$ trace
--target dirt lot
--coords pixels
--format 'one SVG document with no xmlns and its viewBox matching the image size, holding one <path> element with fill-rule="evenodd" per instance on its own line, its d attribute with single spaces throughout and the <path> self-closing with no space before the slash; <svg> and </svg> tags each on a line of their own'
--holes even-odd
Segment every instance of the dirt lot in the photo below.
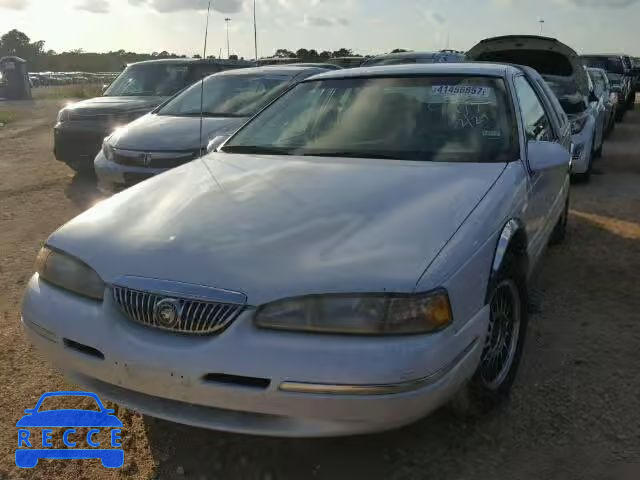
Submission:
<svg viewBox="0 0 640 480">
<path fill-rule="evenodd" d="M 640 178 L 640 108 L 626 117 L 605 146 L 605 154 L 590 185 L 574 185 L 571 222 L 567 244 L 549 251 L 534 292 L 541 310 L 532 316 L 521 372 L 509 405 L 481 421 L 460 420 L 444 410 L 406 429 L 384 434 L 354 438 L 298 441 L 269 439 L 217 433 L 146 418 L 121 409 L 116 413 L 124 422 L 125 468 L 116 471 L 103 469 L 98 461 L 42 461 L 33 471 L 15 468 L 16 422 L 44 391 L 72 388 L 30 348 L 19 327 L 19 304 L 24 286 L 32 271 L 36 252 L 51 231 L 100 199 L 91 181 L 78 177 L 53 159 L 51 126 L 59 101 L 42 101 L 21 107 L 0 104 L 0 109 L 17 108 L 25 115 L 0 130 L 0 408 L 2 423 L 0 434 L 0 478 L 72 478 L 76 480 L 103 478 L 284 479 L 490 479 L 635 480 L 640 478 Z"/>
</svg>

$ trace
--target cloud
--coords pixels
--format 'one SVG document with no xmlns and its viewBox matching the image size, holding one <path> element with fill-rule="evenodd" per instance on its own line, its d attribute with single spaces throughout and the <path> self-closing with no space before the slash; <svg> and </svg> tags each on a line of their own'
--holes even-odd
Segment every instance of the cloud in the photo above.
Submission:
<svg viewBox="0 0 640 480">
<path fill-rule="evenodd" d="M 584 7 L 612 8 L 624 8 L 634 4 L 638 2 L 638 0 L 567 0 L 571 3 L 577 6 Z"/>
<path fill-rule="evenodd" d="M 302 23 L 304 26 L 323 27 L 348 26 L 350 21 L 344 18 L 328 17 L 305 15 Z"/>
<path fill-rule="evenodd" d="M 26 8 L 28 1 L 29 0 L 0 0 L 0 8 L 4 8 L 16 10 L 20 10 Z"/>
<path fill-rule="evenodd" d="M 188 10 L 206 10 L 208 6 L 209 0 L 129 0 L 129 4 L 137 6 L 142 5 L 147 5 L 151 8 L 161 13 L 167 13 Z M 243 0 L 213 0 L 211 7 L 212 9 L 222 13 L 238 13 L 242 8 Z"/>
<path fill-rule="evenodd" d="M 84 2 L 76 6 L 77 9 L 99 14 L 108 13 L 109 11 L 109 5 L 107 0 L 84 0 Z"/>
</svg>

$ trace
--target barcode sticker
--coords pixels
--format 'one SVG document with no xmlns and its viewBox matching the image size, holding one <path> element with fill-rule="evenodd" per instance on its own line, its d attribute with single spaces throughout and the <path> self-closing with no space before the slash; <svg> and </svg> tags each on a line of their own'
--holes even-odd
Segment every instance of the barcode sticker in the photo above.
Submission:
<svg viewBox="0 0 640 480">
<path fill-rule="evenodd" d="M 437 86 L 433 85 L 431 90 L 433 95 L 437 95 L 449 97 L 453 96 L 474 97 L 488 98 L 490 95 L 490 88 L 486 87 L 464 85 L 460 86 L 456 85 L 439 85 Z"/>
</svg>

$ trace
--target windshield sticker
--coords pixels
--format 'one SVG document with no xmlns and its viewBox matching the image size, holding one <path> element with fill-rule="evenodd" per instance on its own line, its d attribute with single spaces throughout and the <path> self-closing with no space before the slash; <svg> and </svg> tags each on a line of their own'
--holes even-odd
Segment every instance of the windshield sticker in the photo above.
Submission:
<svg viewBox="0 0 640 480">
<path fill-rule="evenodd" d="M 501 131 L 497 130 L 485 130 L 481 132 L 484 137 L 500 137 L 502 136 Z"/>
<path fill-rule="evenodd" d="M 471 97 L 488 98 L 490 95 L 490 88 L 484 87 L 465 85 L 433 85 L 431 91 L 433 95 L 436 95 L 448 97 Z"/>
</svg>

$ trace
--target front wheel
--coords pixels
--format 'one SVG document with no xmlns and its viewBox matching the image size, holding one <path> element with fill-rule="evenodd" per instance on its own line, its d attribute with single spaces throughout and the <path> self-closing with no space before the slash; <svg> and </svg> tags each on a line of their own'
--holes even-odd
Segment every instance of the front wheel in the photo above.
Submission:
<svg viewBox="0 0 640 480">
<path fill-rule="evenodd" d="M 479 365 L 471 380 L 452 402 L 454 410 L 465 415 L 486 413 L 507 399 L 515 379 L 523 349 L 527 327 L 526 288 L 522 273 L 516 268 L 513 262 L 507 259 L 508 263 L 500 274 L 490 297 L 490 318 Z"/>
</svg>

